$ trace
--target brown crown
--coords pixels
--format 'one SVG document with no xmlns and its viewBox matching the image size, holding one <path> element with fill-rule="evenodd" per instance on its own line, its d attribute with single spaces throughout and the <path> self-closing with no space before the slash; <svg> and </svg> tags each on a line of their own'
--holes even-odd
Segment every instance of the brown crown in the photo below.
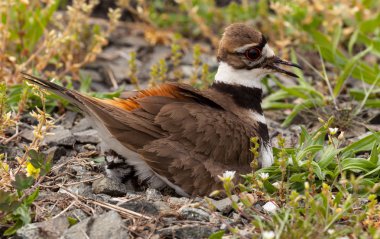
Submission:
<svg viewBox="0 0 380 239">
<path fill-rule="evenodd" d="M 248 25 L 241 23 L 232 24 L 226 28 L 221 40 L 220 41 L 217 56 L 218 60 L 221 61 L 227 62 L 235 68 L 240 69 L 246 67 L 246 65 L 241 59 L 238 55 L 229 53 L 234 53 L 235 48 L 241 47 L 248 44 L 260 44 L 263 38 L 262 34 L 254 29 L 254 28 Z"/>
</svg>

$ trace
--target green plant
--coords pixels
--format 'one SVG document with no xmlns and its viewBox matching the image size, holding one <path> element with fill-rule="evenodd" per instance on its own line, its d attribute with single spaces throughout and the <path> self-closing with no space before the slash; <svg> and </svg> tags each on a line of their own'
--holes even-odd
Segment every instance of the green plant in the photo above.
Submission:
<svg viewBox="0 0 380 239">
<path fill-rule="evenodd" d="M 293 148 L 283 148 L 285 142 L 282 137 L 279 144 L 281 148 L 275 149 L 276 160 L 274 165 L 247 175 L 242 175 L 245 180 L 244 184 L 234 184 L 235 172 L 227 172 L 219 178 L 223 181 L 225 194 L 233 201 L 232 208 L 249 222 L 242 227 L 227 226 L 229 232 L 237 237 L 244 236 L 255 238 L 261 237 L 265 238 L 334 238 L 346 236 L 361 238 L 380 238 L 380 208 L 375 196 L 380 194 L 380 164 L 379 157 L 380 133 L 374 133 L 358 141 L 343 147 L 341 145 L 342 135 L 338 134 L 338 130 L 330 127 L 334 118 L 327 121 L 316 131 L 309 133 L 303 128 L 299 136 L 299 144 Z M 268 213 L 258 211 L 254 204 L 263 200 L 273 204 L 274 210 Z M 209 238 L 220 238 L 228 232 L 219 230 Z M 257 157 L 257 150 L 254 145 L 251 150 Z M 370 156 L 364 157 L 363 152 L 371 151 Z M 233 194 L 237 195 L 239 199 L 232 199 Z M 328 141 L 324 142 L 327 136 Z"/>
<path fill-rule="evenodd" d="M 128 75 L 132 84 L 135 85 L 136 89 L 138 90 L 140 89 L 137 76 L 137 71 L 136 56 L 137 56 L 136 52 L 133 51 L 130 53 L 130 57 L 128 61 L 129 69 Z"/>
</svg>

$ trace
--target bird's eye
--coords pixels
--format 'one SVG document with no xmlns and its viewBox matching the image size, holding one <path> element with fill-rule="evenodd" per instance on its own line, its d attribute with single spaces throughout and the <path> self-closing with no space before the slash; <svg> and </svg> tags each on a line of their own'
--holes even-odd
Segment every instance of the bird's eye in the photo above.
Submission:
<svg viewBox="0 0 380 239">
<path fill-rule="evenodd" d="M 261 55 L 261 51 L 257 48 L 251 48 L 247 50 L 246 50 L 245 54 L 246 58 L 247 58 L 252 61 L 253 61 L 257 60 L 260 56 Z"/>
</svg>

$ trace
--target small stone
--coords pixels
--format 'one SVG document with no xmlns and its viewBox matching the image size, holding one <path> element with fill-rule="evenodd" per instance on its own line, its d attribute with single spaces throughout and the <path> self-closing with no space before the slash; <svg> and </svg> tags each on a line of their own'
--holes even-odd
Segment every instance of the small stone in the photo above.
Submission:
<svg viewBox="0 0 380 239">
<path fill-rule="evenodd" d="M 279 207 L 274 202 L 271 201 L 267 202 L 267 203 L 263 205 L 263 209 L 267 212 L 272 213 L 276 212 L 276 211 Z"/>
<path fill-rule="evenodd" d="M 86 145 L 82 145 L 80 146 L 78 152 L 79 150 L 79 154 L 80 153 L 90 152 L 97 151 L 97 147 L 95 145 L 91 144 L 84 144 Z"/>
<path fill-rule="evenodd" d="M 162 201 L 156 201 L 152 203 L 154 204 L 153 205 L 157 208 L 159 212 L 163 213 L 172 211 L 172 209 L 167 205 L 168 204 Z"/>
<path fill-rule="evenodd" d="M 75 194 L 82 195 L 80 196 L 88 197 L 93 195 L 92 193 L 91 186 L 90 186 L 86 184 L 81 183 L 79 184 L 78 184 L 67 186 L 67 189 L 71 192 Z M 60 188 L 58 192 L 61 193 L 69 193 L 64 189 Z"/>
<path fill-rule="evenodd" d="M 222 214 L 226 214 L 229 213 L 232 209 L 232 202 L 230 198 L 223 198 L 225 199 L 217 200 L 210 199 L 212 203 L 212 204 L 218 211 L 224 213 Z M 232 195 L 232 200 L 237 201 L 238 201 L 238 196 L 234 195 Z"/>
<path fill-rule="evenodd" d="M 88 215 L 82 210 L 78 208 L 71 210 L 64 214 L 68 217 L 71 217 L 76 219 L 80 221 L 82 221 L 88 217 Z"/>
<path fill-rule="evenodd" d="M 22 138 L 23 138 L 29 141 L 32 141 L 34 138 L 33 130 L 31 129 L 25 129 L 23 130 L 22 130 L 21 134 L 20 134 Z"/>
<path fill-rule="evenodd" d="M 127 191 L 128 191 L 125 185 L 119 182 L 107 177 L 104 177 L 104 178 L 94 181 L 92 185 L 92 191 L 96 194 L 105 194 L 116 197 L 126 195 Z"/>
<path fill-rule="evenodd" d="M 78 176 L 82 176 L 88 173 L 88 172 L 85 168 L 84 166 L 80 165 L 69 165 L 67 168 L 68 171 L 71 172 L 75 172 L 75 175 Z"/>
<path fill-rule="evenodd" d="M 64 147 L 60 146 L 52 146 L 54 147 L 50 147 L 46 150 L 42 152 L 46 155 L 53 154 L 53 162 L 56 162 L 62 158 L 60 157 L 66 156 L 66 154 L 67 150 Z"/>
<path fill-rule="evenodd" d="M 145 200 L 140 200 L 138 201 L 131 201 L 124 203 L 123 203 L 118 206 L 143 214 L 152 215 L 158 215 L 159 213 L 159 211 L 154 204 Z"/>
<path fill-rule="evenodd" d="M 128 230 L 125 224 L 119 214 L 114 211 L 110 211 L 101 215 L 90 217 L 69 228 L 64 234 L 63 237 L 65 239 L 86 239 L 90 238 L 99 239 L 104 238 L 121 239 L 125 239 L 129 238 Z"/>
<path fill-rule="evenodd" d="M 155 189 L 149 188 L 146 191 L 146 199 L 150 201 L 158 201 L 163 199 L 163 197 L 161 193 Z"/>
<path fill-rule="evenodd" d="M 161 238 L 169 238 L 186 239 L 190 239 L 207 238 L 214 232 L 218 229 L 216 228 L 212 228 L 207 226 L 201 225 L 186 225 L 184 226 L 177 225 L 169 227 L 158 230 L 158 234 L 160 234 Z"/>
<path fill-rule="evenodd" d="M 69 222 L 65 216 L 60 216 L 60 217 L 42 222 L 36 223 L 28 224 L 24 226 L 17 231 L 17 238 L 30 239 L 51 238 L 51 239 L 55 238 L 59 238 L 63 233 L 69 226 Z"/>
<path fill-rule="evenodd" d="M 62 120 L 62 124 L 64 128 L 69 129 L 71 129 L 78 114 L 77 112 L 69 111 L 67 111 L 64 116 Z"/>
<path fill-rule="evenodd" d="M 185 197 L 177 198 L 179 197 L 169 197 L 168 200 L 167 200 L 170 205 L 178 207 L 181 207 L 186 204 L 190 202 L 190 199 Z"/>
<path fill-rule="evenodd" d="M 97 131 L 93 129 L 92 129 L 80 132 L 78 132 L 74 133 L 75 138 L 77 142 L 84 143 L 90 143 L 97 144 L 101 142 L 101 140 L 99 136 Z"/>
<path fill-rule="evenodd" d="M 92 124 L 90 120 L 87 118 L 82 118 L 74 127 L 73 125 L 72 132 L 74 133 L 79 132 L 92 128 Z"/>
<path fill-rule="evenodd" d="M 187 220 L 204 221 L 209 221 L 210 219 L 210 214 L 203 210 L 198 208 L 187 207 L 180 209 L 179 213 L 181 217 Z"/>
<path fill-rule="evenodd" d="M 148 47 L 149 45 L 149 44 L 145 39 L 144 37 L 136 36 L 128 34 L 124 35 L 123 35 L 116 37 L 115 36 L 111 38 L 112 42 L 113 43 L 117 45 L 121 45 L 137 47 Z"/>
<path fill-rule="evenodd" d="M 64 129 L 61 125 L 50 132 L 48 132 L 52 134 L 51 135 L 47 135 L 43 141 L 43 144 L 52 145 L 59 145 L 70 146 L 74 144 L 75 144 L 75 138 L 72 134 L 70 130 Z"/>
<path fill-rule="evenodd" d="M 104 78 L 100 75 L 98 71 L 90 69 L 81 69 L 79 73 L 85 77 L 90 77 L 93 83 L 94 82 L 102 82 Z"/>
</svg>

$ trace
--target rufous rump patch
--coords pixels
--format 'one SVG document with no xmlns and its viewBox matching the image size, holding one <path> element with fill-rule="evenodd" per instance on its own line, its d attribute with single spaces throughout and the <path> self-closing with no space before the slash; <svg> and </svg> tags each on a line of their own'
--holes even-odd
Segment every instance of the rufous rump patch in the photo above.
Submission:
<svg viewBox="0 0 380 239">
<path fill-rule="evenodd" d="M 179 92 L 177 87 L 173 85 L 167 84 L 162 84 L 162 85 L 152 88 L 146 90 L 142 90 L 138 92 L 136 96 L 126 99 L 117 98 L 111 99 L 101 99 L 100 101 L 126 110 L 129 111 L 140 108 L 140 105 L 137 100 L 145 97 L 154 96 L 163 96 L 171 98 L 175 98 L 179 99 L 184 98 Z"/>
</svg>

